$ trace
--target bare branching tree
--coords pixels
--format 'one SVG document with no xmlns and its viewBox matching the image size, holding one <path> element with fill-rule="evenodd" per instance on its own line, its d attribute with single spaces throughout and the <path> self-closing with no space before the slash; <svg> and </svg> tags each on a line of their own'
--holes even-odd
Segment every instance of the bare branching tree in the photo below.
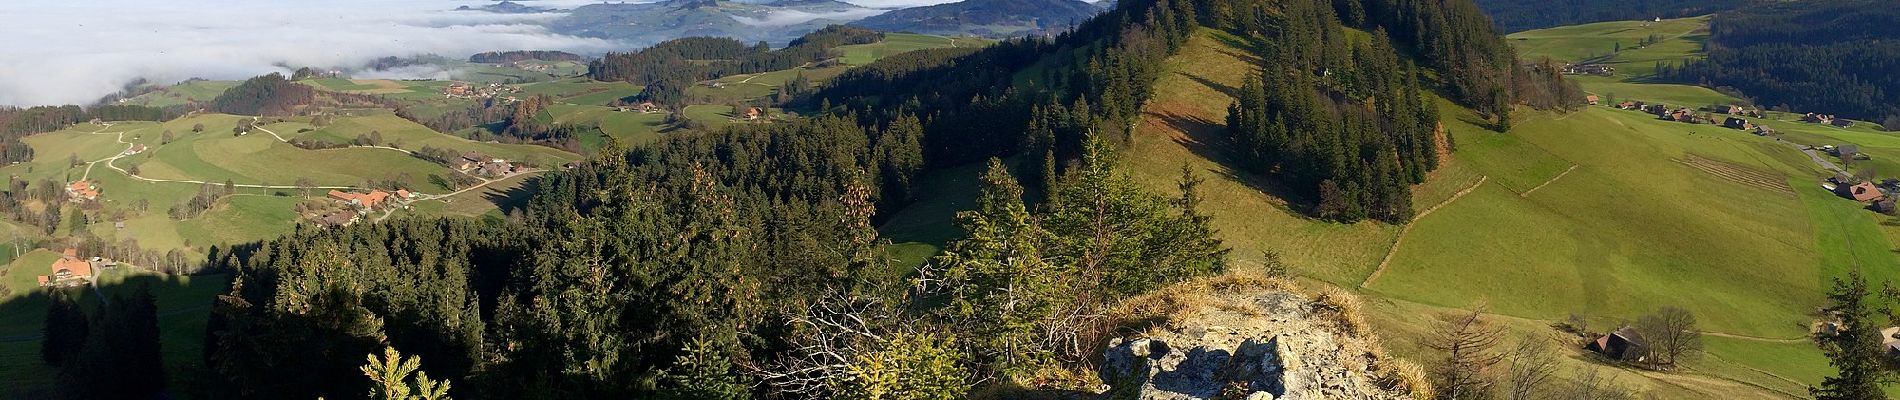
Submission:
<svg viewBox="0 0 1900 400">
<path fill-rule="evenodd" d="M 1527 338 L 1518 342 L 1505 360 L 1509 364 L 1506 379 L 1507 400 L 1526 400 L 1544 397 L 1545 388 L 1552 379 L 1554 373 L 1557 369 L 1558 358 L 1550 349 L 1551 341 L 1542 339 Z"/>
<path fill-rule="evenodd" d="M 1440 352 L 1443 358 L 1430 369 L 1440 398 L 1449 400 L 1485 398 L 1490 394 L 1493 385 L 1486 375 L 1488 369 L 1502 360 L 1503 356 L 1491 350 L 1501 342 L 1503 331 L 1484 316 L 1485 306 L 1479 303 L 1468 312 L 1441 316 L 1427 339 L 1427 346 Z"/>
<path fill-rule="evenodd" d="M 788 398 L 822 397 L 832 389 L 831 385 L 851 378 L 849 368 L 855 356 L 875 350 L 876 345 L 884 340 L 890 325 L 898 320 L 894 311 L 884 303 L 874 298 L 857 298 L 839 292 L 824 297 L 812 304 L 800 315 L 792 316 L 790 322 L 795 333 L 791 335 L 793 349 L 784 352 L 785 356 L 760 368 L 752 368 L 762 382 Z"/>
<path fill-rule="evenodd" d="M 1636 398 L 1636 393 L 1631 389 L 1616 383 L 1614 377 L 1605 376 L 1600 373 L 1600 368 L 1588 368 L 1585 372 L 1570 382 L 1562 393 L 1555 398 L 1565 400 L 1627 400 Z"/>
</svg>

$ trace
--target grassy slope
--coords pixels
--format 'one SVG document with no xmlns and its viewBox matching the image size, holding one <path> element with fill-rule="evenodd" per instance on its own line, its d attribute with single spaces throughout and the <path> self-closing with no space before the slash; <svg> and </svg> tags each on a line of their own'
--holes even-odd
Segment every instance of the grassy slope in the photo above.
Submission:
<svg viewBox="0 0 1900 400">
<path fill-rule="evenodd" d="M 1417 223 L 1382 278 L 1371 286 L 1374 320 L 1396 352 L 1417 358 L 1427 316 L 1486 298 L 1519 336 L 1552 334 L 1546 323 L 1570 311 L 1590 311 L 1600 326 L 1667 303 L 1696 309 L 1706 328 L 1781 337 L 1800 337 L 1801 312 L 1815 306 L 1822 276 L 1835 268 L 1817 254 L 1872 254 L 1868 251 L 1824 248 L 1825 236 L 1843 229 L 1866 241 L 1868 224 L 1845 224 L 1810 215 L 1809 206 L 1837 212 L 1859 212 L 1841 203 L 1809 205 L 1809 197 L 1740 185 L 1675 162 L 1689 154 L 1769 171 L 1797 184 L 1819 173 L 1790 147 L 1730 130 L 1653 122 L 1637 114 L 1598 108 L 1570 117 L 1534 113 L 1508 136 L 1481 130 L 1467 110 L 1446 106 L 1444 119 L 1459 145 L 1459 153 L 1414 192 L 1420 210 L 1440 203 L 1484 175 L 1486 183 Z M 1312 221 L 1287 210 L 1284 201 L 1272 196 L 1272 182 L 1232 170 L 1219 161 L 1219 127 L 1233 87 L 1249 71 L 1237 42 L 1218 33 L 1198 37 L 1171 61 L 1135 134 L 1129 165 L 1132 174 L 1158 190 L 1169 190 L 1183 160 L 1207 177 L 1208 205 L 1242 269 L 1255 265 L 1262 250 L 1280 251 L 1300 275 L 1342 286 L 1355 286 L 1377 265 L 1398 234 L 1398 227 L 1371 223 L 1344 225 Z M 1817 375 L 1793 367 L 1770 365 L 1782 354 L 1813 366 L 1815 353 L 1809 345 L 1731 339 L 1710 347 L 1712 356 L 1677 374 L 1638 373 L 1588 362 L 1574 346 L 1560 345 L 1570 372 L 1593 367 L 1616 374 L 1622 382 L 1666 398 L 1707 397 L 1774 398 L 1796 394 Z M 1580 167 L 1528 196 L 1519 195 L 1562 174 L 1574 164 Z"/>
<path fill-rule="evenodd" d="M 1399 231 L 1394 226 L 1369 222 L 1341 224 L 1311 220 L 1290 209 L 1287 202 L 1272 195 L 1276 183 L 1231 167 L 1219 152 L 1228 142 L 1221 135 L 1231 94 L 1253 70 L 1251 52 L 1237 46 L 1238 38 L 1212 32 L 1195 37 L 1179 54 L 1170 59 L 1141 122 L 1136 124 L 1126 159 L 1132 177 L 1161 193 L 1172 193 L 1184 162 L 1208 181 L 1203 187 L 1206 211 L 1215 215 L 1215 225 L 1234 249 L 1234 263 L 1242 268 L 1258 266 L 1266 250 L 1277 251 L 1301 275 L 1344 286 L 1357 283 L 1372 271 Z"/>
</svg>

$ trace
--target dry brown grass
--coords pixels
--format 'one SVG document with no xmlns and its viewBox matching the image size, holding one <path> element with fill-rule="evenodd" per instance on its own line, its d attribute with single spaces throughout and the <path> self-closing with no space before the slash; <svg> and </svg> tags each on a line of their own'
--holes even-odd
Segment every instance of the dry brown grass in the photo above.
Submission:
<svg viewBox="0 0 1900 400">
<path fill-rule="evenodd" d="M 1210 308 L 1256 316 L 1261 314 L 1261 310 L 1245 307 L 1237 307 L 1216 301 L 1214 295 L 1239 293 L 1260 290 L 1272 290 L 1299 293 L 1298 287 L 1288 280 L 1268 277 L 1255 272 L 1234 272 L 1217 276 L 1196 279 L 1168 286 L 1150 293 L 1130 298 L 1110 309 L 1106 314 L 1113 330 L 1118 334 L 1143 333 L 1174 326 L 1203 314 Z"/>
<path fill-rule="evenodd" d="M 1318 314 L 1332 323 L 1343 334 L 1350 337 L 1365 339 L 1370 333 L 1367 322 L 1363 314 L 1363 304 L 1357 296 L 1343 289 L 1333 286 L 1328 286 L 1321 289 L 1314 296 L 1314 307 Z"/>
<path fill-rule="evenodd" d="M 1426 399 L 1435 397 L 1435 391 L 1426 376 L 1425 369 L 1418 364 L 1404 359 L 1382 359 L 1379 364 L 1381 374 L 1379 383 L 1389 390 L 1401 391 L 1417 399 Z"/>
</svg>

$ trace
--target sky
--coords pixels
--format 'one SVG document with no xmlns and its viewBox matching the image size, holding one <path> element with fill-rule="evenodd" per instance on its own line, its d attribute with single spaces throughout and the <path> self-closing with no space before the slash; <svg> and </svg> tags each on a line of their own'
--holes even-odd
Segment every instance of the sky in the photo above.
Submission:
<svg viewBox="0 0 1900 400">
<path fill-rule="evenodd" d="M 508 14 L 452 10 L 459 6 L 491 3 L 480 0 L 179 0 L 0 0 L 0 93 L 0 107 L 90 103 L 139 79 L 169 85 L 189 78 L 240 79 L 275 72 L 289 72 L 293 67 L 350 68 L 379 57 L 435 54 L 457 58 L 483 51 L 527 49 L 560 50 L 586 54 L 628 49 L 621 43 L 551 33 L 537 23 L 560 17 L 560 13 Z M 760 25 L 788 25 L 819 17 L 864 17 L 878 12 L 870 10 L 852 15 L 775 14 L 749 23 Z M 864 7 L 889 8 L 945 3 L 952 0 L 848 0 Z M 437 78 L 445 71 L 421 69 L 412 71 L 384 71 L 376 75 L 386 78 Z M 567 10 L 599 0 L 538 0 L 519 3 Z"/>
</svg>

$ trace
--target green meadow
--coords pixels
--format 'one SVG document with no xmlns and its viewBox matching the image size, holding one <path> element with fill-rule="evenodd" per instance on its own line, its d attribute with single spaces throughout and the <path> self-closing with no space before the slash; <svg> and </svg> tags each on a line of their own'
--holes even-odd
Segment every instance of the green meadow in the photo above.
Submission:
<svg viewBox="0 0 1900 400">
<path fill-rule="evenodd" d="M 1441 100 L 1441 117 L 1457 151 L 1413 191 L 1415 210 L 1429 211 L 1406 227 L 1370 222 L 1343 224 L 1313 220 L 1296 211 L 1298 201 L 1281 198 L 1274 179 L 1235 170 L 1222 152 L 1225 110 L 1240 80 L 1253 71 L 1244 40 L 1211 31 L 1197 37 L 1169 63 L 1134 132 L 1127 162 L 1128 173 L 1156 190 L 1170 192 L 1184 162 L 1206 179 L 1203 203 L 1233 251 L 1233 268 L 1258 268 L 1262 255 L 1271 250 L 1311 284 L 1353 288 L 1368 297 L 1373 322 L 1393 352 L 1419 360 L 1429 356 L 1419 342 L 1430 330 L 1423 317 L 1483 303 L 1519 337 L 1549 337 L 1558 333 L 1549 326 L 1573 313 L 1585 316 L 1595 330 L 1605 330 L 1664 305 L 1687 308 L 1697 315 L 1701 329 L 1728 336 L 1711 336 L 1707 357 L 1670 374 L 1636 371 L 1592 361 L 1575 341 L 1554 342 L 1570 374 L 1595 369 L 1661 398 L 1777 398 L 1800 396 L 1826 372 L 1824 358 L 1803 338 L 1829 279 L 1856 268 L 1878 279 L 1900 279 L 1892 249 L 1900 246 L 1900 228 L 1817 187 L 1825 172 L 1782 137 L 1764 137 L 1711 125 L 1680 124 L 1610 107 L 1590 107 L 1570 113 L 1524 111 L 1510 133 L 1491 132 L 1476 113 Z M 1706 89 L 1616 81 L 1619 90 L 1691 104 L 1727 98 Z M 1853 138 L 1869 143 L 1884 143 L 1885 134 L 1854 129 L 1815 133 L 1812 125 L 1790 129 L 1827 138 Z M 900 214 L 883 228 L 888 232 L 930 232 Z"/>
<path fill-rule="evenodd" d="M 849 65 L 865 65 L 887 56 L 923 49 L 957 47 L 984 47 L 996 42 L 990 39 L 970 37 L 953 37 L 908 33 L 887 33 L 882 41 L 870 44 L 841 46 L 832 50 L 841 55 L 840 62 Z"/>
</svg>

